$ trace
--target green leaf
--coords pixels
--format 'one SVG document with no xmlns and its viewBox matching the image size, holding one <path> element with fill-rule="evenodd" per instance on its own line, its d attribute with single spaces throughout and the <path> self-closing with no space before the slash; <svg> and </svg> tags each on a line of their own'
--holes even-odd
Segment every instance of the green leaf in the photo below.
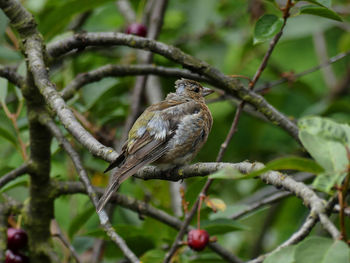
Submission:
<svg viewBox="0 0 350 263">
<path fill-rule="evenodd" d="M 294 170 L 312 173 L 317 174 L 323 172 L 324 170 L 321 166 L 314 161 L 309 159 L 298 157 L 286 157 L 282 158 L 276 159 L 267 163 L 264 168 L 261 169 L 248 174 L 247 176 L 251 177 L 255 177 L 260 175 L 270 170 Z"/>
<path fill-rule="evenodd" d="M 346 177 L 347 173 L 343 172 L 324 172 L 326 173 L 322 173 L 317 176 L 314 181 L 313 184 L 314 187 L 319 190 L 330 194 L 334 192 L 331 191 L 333 186 L 337 185 L 341 185 L 342 182 L 345 177 Z"/>
<path fill-rule="evenodd" d="M 25 77 L 27 72 L 27 69 L 25 61 L 24 61 L 20 63 L 17 69 L 17 73 L 22 76 Z"/>
<path fill-rule="evenodd" d="M 257 22 L 255 26 L 254 33 L 254 44 L 260 43 L 270 39 L 271 38 L 279 32 L 282 27 L 283 23 L 283 19 L 271 14 L 266 14 L 261 17 Z"/>
<path fill-rule="evenodd" d="M 16 188 L 20 186 L 27 187 L 28 185 L 28 177 L 24 176 L 17 178 L 8 183 L 8 184 L 0 189 L 0 193 L 4 193 L 14 188 Z"/>
<path fill-rule="evenodd" d="M 215 253 L 203 251 L 203 252 L 197 254 L 195 259 L 190 258 L 188 262 L 187 260 L 186 262 L 195 263 L 225 263 L 228 261 L 224 260 L 216 254 Z"/>
<path fill-rule="evenodd" d="M 0 10 L 0 35 L 2 38 L 5 33 L 6 28 L 8 23 L 8 19 L 6 15 L 4 14 L 2 10 Z"/>
<path fill-rule="evenodd" d="M 209 220 L 205 220 L 201 221 L 201 228 L 205 229 L 210 235 L 217 235 L 224 234 L 230 232 L 243 230 L 247 230 L 250 229 L 246 226 L 234 220 L 225 218 L 217 218 L 219 219 Z"/>
<path fill-rule="evenodd" d="M 348 246 L 342 241 L 338 240 L 333 240 L 328 238 L 320 237 L 310 237 L 302 242 L 296 247 L 295 252 L 295 262 L 300 263 L 320 262 L 325 263 L 346 263 L 350 262 L 350 250 Z"/>
<path fill-rule="evenodd" d="M 236 169 L 230 167 L 226 167 L 226 168 L 219 170 L 216 172 L 210 175 L 209 174 L 209 178 L 214 179 L 229 179 L 233 180 L 244 179 L 252 178 L 251 177 L 247 177 L 247 175 L 242 173 Z"/>
<path fill-rule="evenodd" d="M 263 262 L 264 263 L 294 263 L 294 255 L 296 247 L 297 246 L 287 246 L 269 255 Z"/>
<path fill-rule="evenodd" d="M 298 1 L 302 1 L 311 3 L 321 6 L 328 8 L 331 8 L 332 1 L 330 0 L 296 0 Z"/>
<path fill-rule="evenodd" d="M 153 249 L 148 251 L 140 257 L 140 261 L 143 263 L 147 263 L 162 262 L 165 256 L 166 252 L 163 250 L 157 249 Z"/>
<path fill-rule="evenodd" d="M 20 88 L 19 88 L 15 86 L 15 92 L 16 96 L 20 102 L 21 101 L 23 100 L 23 96 L 21 91 Z"/>
<path fill-rule="evenodd" d="M 149 250 L 154 249 L 155 246 L 154 241 L 149 235 L 142 231 L 141 227 L 131 225 L 118 224 L 112 226 L 118 234 L 123 238 L 124 238 L 126 242 L 129 246 L 131 250 L 138 254 L 142 254 Z M 98 229 L 94 229 L 90 231 L 84 233 L 84 236 L 95 237 L 106 240 L 106 241 L 110 240 L 105 231 L 100 228 Z"/>
<path fill-rule="evenodd" d="M 98 0 L 100 1 L 92 0 L 86 0 L 54 1 L 49 1 L 48 0 L 44 10 L 41 14 L 39 28 L 40 32 L 48 38 L 50 38 L 60 32 L 64 30 L 67 25 L 72 19 L 74 15 L 90 10 L 102 5 L 107 2 L 111 2 L 113 0 Z"/>
<path fill-rule="evenodd" d="M 15 146 L 17 148 L 18 144 L 17 146 L 17 139 L 13 134 L 13 133 L 8 131 L 2 127 L 0 125 L 0 137 L 4 138 L 5 139 Z"/>
<path fill-rule="evenodd" d="M 323 7 L 311 5 L 306 5 L 308 6 L 304 6 L 300 7 L 300 14 L 308 14 L 323 17 L 338 21 L 342 22 L 342 19 L 337 13 L 330 9 Z"/>
<path fill-rule="evenodd" d="M 86 104 L 86 108 L 89 109 L 95 105 L 99 100 L 103 94 L 116 85 L 119 81 L 118 79 L 112 78 L 105 78 L 100 81 L 89 84 L 83 87 L 82 92 L 82 96 Z"/>
<path fill-rule="evenodd" d="M 315 160 L 319 164 L 324 168 L 325 172 L 318 175 L 318 176 L 314 182 L 314 186 L 319 190 L 329 193 L 331 188 L 336 184 L 340 184 L 346 175 L 347 168 L 349 163 L 345 146 L 350 147 L 350 126 L 345 124 L 340 124 L 326 118 L 314 117 L 307 117 L 302 119 L 298 122 L 299 128 L 299 138 L 306 149 Z"/>
<path fill-rule="evenodd" d="M 0 101 L 3 103 L 5 103 L 6 98 L 8 89 L 8 80 L 4 78 L 0 77 Z"/>
<path fill-rule="evenodd" d="M 69 226 L 68 231 L 68 235 L 71 240 L 75 234 L 82 228 L 91 216 L 95 213 L 95 208 L 92 206 L 90 206 L 86 209 L 81 213 L 80 213 L 74 218 Z"/>
</svg>

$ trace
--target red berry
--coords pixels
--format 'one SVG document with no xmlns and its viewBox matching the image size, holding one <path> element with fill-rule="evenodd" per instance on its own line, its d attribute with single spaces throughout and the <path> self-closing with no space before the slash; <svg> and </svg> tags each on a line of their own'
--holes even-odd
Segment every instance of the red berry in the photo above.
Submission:
<svg viewBox="0 0 350 263">
<path fill-rule="evenodd" d="M 12 250 L 12 251 L 16 251 L 23 248 L 27 245 L 28 239 L 27 235 L 25 231 L 21 229 L 12 228 L 8 228 L 7 233 L 7 244 L 8 248 Z"/>
<path fill-rule="evenodd" d="M 193 229 L 195 230 L 191 230 L 188 234 L 188 239 L 187 239 L 189 247 L 196 251 L 200 251 L 204 249 L 207 245 L 209 241 L 209 235 L 207 231 L 205 230 L 197 229 Z"/>
<path fill-rule="evenodd" d="M 127 34 L 131 34 L 136 35 L 141 37 L 145 37 L 147 33 L 147 29 L 144 25 L 137 23 L 132 23 L 127 27 L 126 32 Z"/>
<path fill-rule="evenodd" d="M 6 251 L 6 256 L 5 263 L 29 263 L 29 261 L 28 257 L 19 253 L 14 253 L 13 251 L 9 250 Z"/>
</svg>

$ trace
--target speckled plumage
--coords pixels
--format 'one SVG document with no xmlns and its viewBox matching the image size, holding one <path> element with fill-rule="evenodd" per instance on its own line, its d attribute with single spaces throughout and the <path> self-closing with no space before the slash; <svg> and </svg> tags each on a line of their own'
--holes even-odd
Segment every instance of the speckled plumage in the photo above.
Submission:
<svg viewBox="0 0 350 263">
<path fill-rule="evenodd" d="M 208 135 L 211 129 L 213 120 L 210 112 L 203 97 L 213 92 L 210 89 L 204 88 L 196 81 L 185 79 L 180 79 L 175 82 L 176 93 L 169 93 L 165 100 L 159 103 L 149 106 L 135 122 L 129 133 L 128 140 L 124 145 L 121 153 L 115 161 L 110 164 L 106 171 L 118 167 L 117 171 L 113 174 L 113 179 L 105 192 L 99 201 L 98 210 L 99 212 L 108 201 L 113 192 L 116 191 L 120 184 L 129 177 L 136 173 L 142 167 L 152 162 L 164 166 L 177 166 L 185 164 L 192 160 L 207 140 Z"/>
</svg>

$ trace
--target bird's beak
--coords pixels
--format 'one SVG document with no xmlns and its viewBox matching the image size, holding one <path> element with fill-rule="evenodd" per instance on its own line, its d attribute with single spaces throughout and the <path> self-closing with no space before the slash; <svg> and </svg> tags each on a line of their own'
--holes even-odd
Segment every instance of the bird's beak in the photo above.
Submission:
<svg viewBox="0 0 350 263">
<path fill-rule="evenodd" d="M 204 97 L 213 93 L 215 91 L 213 90 L 212 90 L 206 87 L 203 87 L 203 93 L 202 93 Z"/>
</svg>

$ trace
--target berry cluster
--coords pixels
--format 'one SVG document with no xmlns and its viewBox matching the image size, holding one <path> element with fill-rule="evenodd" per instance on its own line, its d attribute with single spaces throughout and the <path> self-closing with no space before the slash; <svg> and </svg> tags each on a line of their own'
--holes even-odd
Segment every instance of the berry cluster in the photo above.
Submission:
<svg viewBox="0 0 350 263">
<path fill-rule="evenodd" d="M 6 258 L 5 263 L 29 263 L 29 261 L 28 257 L 21 253 L 20 250 L 24 249 L 27 245 L 28 241 L 28 239 L 27 235 L 25 231 L 21 229 L 12 228 L 8 228 L 7 233 L 7 246 L 8 250 L 6 252 Z"/>
</svg>

